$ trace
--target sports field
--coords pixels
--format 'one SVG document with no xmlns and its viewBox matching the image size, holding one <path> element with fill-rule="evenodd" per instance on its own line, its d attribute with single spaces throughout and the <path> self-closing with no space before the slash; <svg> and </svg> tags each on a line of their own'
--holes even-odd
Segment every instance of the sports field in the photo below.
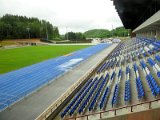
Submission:
<svg viewBox="0 0 160 120">
<path fill-rule="evenodd" d="M 90 46 L 88 45 L 75 45 L 77 46 L 69 45 L 63 45 L 59 46 L 32 46 L 20 48 L 10 49 L 0 49 L 0 74 L 1 74 L 18 69 L 23 67 L 37 63 L 48 59 L 53 58 L 60 56 L 66 55 L 74 51 L 79 50 Z"/>
</svg>

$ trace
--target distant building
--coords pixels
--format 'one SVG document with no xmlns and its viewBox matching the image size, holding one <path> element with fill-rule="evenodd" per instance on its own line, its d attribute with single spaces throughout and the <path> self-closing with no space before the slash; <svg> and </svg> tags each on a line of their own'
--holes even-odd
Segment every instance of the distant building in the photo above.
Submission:
<svg viewBox="0 0 160 120">
<path fill-rule="evenodd" d="M 115 38 L 111 41 L 114 43 L 118 43 L 122 41 L 121 40 L 117 38 Z"/>
<path fill-rule="evenodd" d="M 112 43 L 112 40 L 111 40 L 107 38 L 103 39 L 102 38 L 102 43 Z"/>
<path fill-rule="evenodd" d="M 97 44 L 97 43 L 101 43 L 101 38 L 92 38 L 92 43 Z"/>
</svg>

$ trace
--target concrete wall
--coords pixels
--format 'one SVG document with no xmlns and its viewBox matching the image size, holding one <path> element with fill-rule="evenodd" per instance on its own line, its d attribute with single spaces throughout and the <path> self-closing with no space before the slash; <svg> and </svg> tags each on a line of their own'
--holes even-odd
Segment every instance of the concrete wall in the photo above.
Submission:
<svg viewBox="0 0 160 120">
<path fill-rule="evenodd" d="M 152 30 L 154 31 L 141 32 L 137 33 L 136 36 L 137 37 L 141 37 L 150 39 L 154 39 L 155 37 L 155 33 L 156 35 L 156 39 L 159 40 L 160 40 L 160 30 Z"/>
<path fill-rule="evenodd" d="M 160 40 L 160 30 L 155 31 L 157 32 L 157 39 Z"/>
<path fill-rule="evenodd" d="M 154 39 L 156 34 L 156 37 L 159 41 L 160 39 L 160 10 L 158 11 L 152 16 L 145 21 L 134 30 L 132 31 L 138 35 L 136 36 L 139 36 L 150 39 Z"/>
</svg>

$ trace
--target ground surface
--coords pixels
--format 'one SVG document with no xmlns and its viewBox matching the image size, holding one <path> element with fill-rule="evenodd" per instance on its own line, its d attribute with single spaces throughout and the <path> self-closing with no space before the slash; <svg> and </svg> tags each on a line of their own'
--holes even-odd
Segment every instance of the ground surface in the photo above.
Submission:
<svg viewBox="0 0 160 120">
<path fill-rule="evenodd" d="M 65 55 L 77 50 L 79 50 L 88 47 L 88 45 L 83 45 L 73 46 L 67 45 L 69 46 L 63 45 L 65 46 L 61 45 L 62 46 L 33 46 L 11 49 L 0 49 L 0 74 L 15 70 L 23 67 L 37 63 L 51 58 L 55 58 L 56 57 Z"/>
<path fill-rule="evenodd" d="M 46 86 L 38 91 L 29 96 L 25 99 L 12 106 L 10 109 L 7 109 L 0 113 L 0 120 L 21 120 L 23 117 L 23 120 L 30 120 L 34 119 L 40 114 L 50 105 L 56 100 L 68 89 L 79 79 L 88 71 L 94 66 L 98 63 L 104 58 L 115 48 L 117 44 L 114 44 L 109 47 L 105 49 L 99 53 L 91 57 L 72 70 L 68 72 L 56 80 L 52 82 L 49 86 Z"/>
</svg>

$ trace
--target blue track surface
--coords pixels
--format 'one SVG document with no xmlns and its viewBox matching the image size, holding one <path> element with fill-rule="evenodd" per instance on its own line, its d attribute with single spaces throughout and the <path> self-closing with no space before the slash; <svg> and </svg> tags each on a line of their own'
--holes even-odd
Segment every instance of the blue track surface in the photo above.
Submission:
<svg viewBox="0 0 160 120">
<path fill-rule="evenodd" d="M 93 55 L 99 52 L 105 48 L 111 45 L 112 44 L 97 44 L 99 45 L 92 46 L 79 51 L 75 52 L 69 56 L 63 56 L 56 58 L 52 59 L 26 67 L 21 69 L 17 70 L 1 75 L 0 76 L 0 111 L 6 108 L 17 101 L 36 90 L 51 80 L 53 80 L 57 77 L 61 75 L 78 64 Z"/>
</svg>

